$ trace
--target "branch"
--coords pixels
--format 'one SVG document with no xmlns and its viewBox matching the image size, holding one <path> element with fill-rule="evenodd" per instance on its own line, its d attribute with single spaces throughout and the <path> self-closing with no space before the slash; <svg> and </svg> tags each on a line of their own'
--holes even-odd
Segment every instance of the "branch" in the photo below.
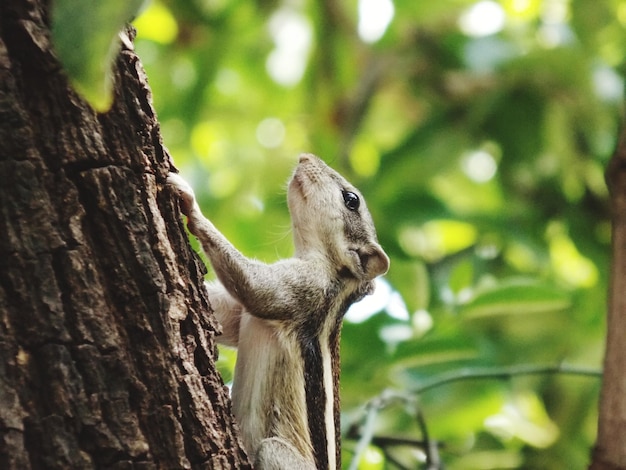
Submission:
<svg viewBox="0 0 626 470">
<path fill-rule="evenodd" d="M 522 364 L 509 366 L 481 368 L 465 368 L 441 374 L 422 385 L 404 393 L 386 390 L 369 401 L 365 406 L 366 414 L 360 435 L 357 431 L 357 424 L 353 425 L 348 433 L 348 437 L 358 440 L 350 465 L 349 470 L 356 470 L 364 452 L 368 445 L 373 444 L 384 449 L 391 446 L 404 445 L 423 449 L 426 454 L 428 469 L 440 469 L 440 462 L 438 450 L 441 445 L 429 437 L 425 420 L 417 404 L 416 397 L 425 392 L 452 383 L 467 380 L 509 380 L 516 377 L 532 375 L 544 375 L 559 374 L 599 378 L 603 376 L 600 369 L 570 366 L 564 364 L 550 365 L 530 365 Z M 374 428 L 379 412 L 391 405 L 399 403 L 404 404 L 415 412 L 423 438 L 422 440 L 394 437 L 374 436 Z"/>
<path fill-rule="evenodd" d="M 426 456 L 426 460 L 427 470 L 438 470 L 441 468 L 441 464 L 438 449 L 437 442 L 431 439 L 423 413 L 421 409 L 417 407 L 416 411 L 416 415 L 419 427 L 421 431 L 425 445 L 424 449 Z"/>
<path fill-rule="evenodd" d="M 367 405 L 367 413 L 363 431 L 355 449 L 354 454 L 350 463 L 349 470 L 357 470 L 362 456 L 365 450 L 372 441 L 374 434 L 374 427 L 378 413 L 382 408 L 379 400 L 373 399 Z"/>
<path fill-rule="evenodd" d="M 626 120 L 623 120 L 617 146 L 606 170 L 606 179 L 610 194 L 612 233 L 611 248 L 612 252 L 611 269 L 608 292 L 607 331 L 604 362 L 605 376 L 600 394 L 600 400 L 598 418 L 598 433 L 590 470 L 606 470 L 618 468 L 626 468 L 626 449 L 623 440 L 626 416 L 626 384 L 623 379 L 626 369 L 626 297 L 626 211 Z"/>
<path fill-rule="evenodd" d="M 402 446 L 420 448 L 424 448 L 426 445 L 426 441 L 419 439 L 414 439 L 405 437 L 393 436 L 388 436 L 381 435 L 373 437 L 371 443 L 379 447 L 389 447 Z"/>
<path fill-rule="evenodd" d="M 500 380 L 504 379 L 509 380 L 515 377 L 521 376 L 559 374 L 601 378 L 603 373 L 600 369 L 570 366 L 564 364 L 552 365 L 521 365 L 480 368 L 465 368 L 443 373 L 426 383 L 411 390 L 410 392 L 418 395 L 435 388 L 452 383 L 465 380 Z"/>
</svg>

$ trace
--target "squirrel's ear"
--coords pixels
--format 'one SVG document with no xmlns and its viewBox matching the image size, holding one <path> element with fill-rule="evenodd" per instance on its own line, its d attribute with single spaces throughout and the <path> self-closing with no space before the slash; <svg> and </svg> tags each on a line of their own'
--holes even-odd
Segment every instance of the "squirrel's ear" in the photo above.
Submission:
<svg viewBox="0 0 626 470">
<path fill-rule="evenodd" d="M 365 274 L 366 279 L 370 280 L 376 277 L 384 274 L 388 271 L 390 262 L 388 257 L 379 244 L 371 244 L 361 249 L 358 252 L 363 271 Z"/>
</svg>

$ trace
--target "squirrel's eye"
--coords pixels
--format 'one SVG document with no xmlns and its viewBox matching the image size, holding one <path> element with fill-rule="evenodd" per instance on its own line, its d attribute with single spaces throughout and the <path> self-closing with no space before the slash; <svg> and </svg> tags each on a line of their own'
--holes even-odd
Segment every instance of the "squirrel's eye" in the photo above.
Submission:
<svg viewBox="0 0 626 470">
<path fill-rule="evenodd" d="M 342 191 L 345 206 L 351 211 L 357 211 L 360 205 L 360 200 L 358 196 L 354 192 L 348 191 Z"/>
</svg>

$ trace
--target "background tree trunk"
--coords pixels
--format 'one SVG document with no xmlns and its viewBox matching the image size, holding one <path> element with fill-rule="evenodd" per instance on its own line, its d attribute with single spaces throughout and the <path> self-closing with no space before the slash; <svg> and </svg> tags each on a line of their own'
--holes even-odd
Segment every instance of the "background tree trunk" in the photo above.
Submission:
<svg viewBox="0 0 626 470">
<path fill-rule="evenodd" d="M 626 122 L 622 127 L 618 144 L 607 170 L 606 176 L 611 196 L 612 224 L 612 265 L 608 301 L 607 335 L 602 389 L 600 398 L 598 435 L 590 470 L 626 470 Z"/>
<path fill-rule="evenodd" d="M 115 63 L 115 104 L 109 113 L 98 115 L 71 90 L 50 47 L 47 5 L 39 0 L 2 0 L 0 10 L 0 469 L 56 468 L 249 468 L 232 418 L 228 393 L 214 367 L 216 323 L 212 320 L 204 290 L 196 290 L 203 280 L 198 260 L 190 248 L 174 202 L 162 183 L 171 165 L 170 157 L 163 147 L 144 72 L 132 50 L 124 49 Z"/>
</svg>

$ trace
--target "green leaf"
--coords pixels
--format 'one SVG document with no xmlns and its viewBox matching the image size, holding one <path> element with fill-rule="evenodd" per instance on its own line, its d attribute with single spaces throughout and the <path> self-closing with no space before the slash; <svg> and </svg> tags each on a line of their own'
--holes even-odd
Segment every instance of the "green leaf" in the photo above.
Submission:
<svg viewBox="0 0 626 470">
<path fill-rule="evenodd" d="M 113 98 L 113 87 L 111 71 L 111 65 L 120 47 L 119 32 L 138 10 L 144 0 L 58 0 L 53 3 L 52 20 L 52 39 L 59 58 L 73 86 L 97 111 L 104 112 L 110 108 Z"/>
<path fill-rule="evenodd" d="M 473 318 L 486 317 L 500 315 L 513 315 L 537 313 L 552 312 L 568 308 L 571 304 L 570 296 L 562 290 L 552 286 L 547 286 L 534 281 L 510 281 L 487 289 L 480 292 L 470 301 L 462 307 L 462 311 L 465 316 Z"/>
</svg>

